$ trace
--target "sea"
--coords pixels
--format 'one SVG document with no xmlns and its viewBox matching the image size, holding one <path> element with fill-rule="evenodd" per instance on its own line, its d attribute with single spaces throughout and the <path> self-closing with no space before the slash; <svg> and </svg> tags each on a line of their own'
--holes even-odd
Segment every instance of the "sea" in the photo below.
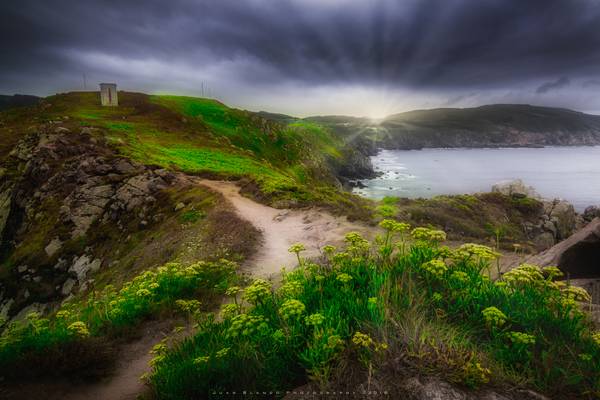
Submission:
<svg viewBox="0 0 600 400">
<path fill-rule="evenodd" d="M 365 187 L 353 189 L 355 193 L 371 198 L 380 199 L 386 196 L 394 196 L 412 198 L 430 198 L 437 195 L 474 193 L 490 191 L 493 184 L 520 178 L 526 185 L 531 186 L 544 198 L 559 198 L 569 201 L 580 212 L 590 205 L 600 205 L 600 146 L 513 148 L 491 148 L 469 149 L 464 148 L 408 150 L 382 150 L 375 156 L 371 156 L 373 165 L 380 176 L 362 182 Z"/>
</svg>

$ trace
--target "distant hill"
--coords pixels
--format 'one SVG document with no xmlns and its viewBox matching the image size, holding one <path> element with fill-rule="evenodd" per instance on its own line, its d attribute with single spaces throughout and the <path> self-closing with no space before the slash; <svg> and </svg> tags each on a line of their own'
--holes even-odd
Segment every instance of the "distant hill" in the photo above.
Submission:
<svg viewBox="0 0 600 400">
<path fill-rule="evenodd" d="M 285 124 L 291 123 L 298 120 L 298 118 L 284 114 L 274 113 L 263 111 L 259 111 L 261 112 L 254 113 L 264 119 L 273 121 L 278 123 Z"/>
<path fill-rule="evenodd" d="M 600 145 L 600 116 L 591 115 L 566 109 L 509 104 L 498 104 L 471 108 L 445 108 L 413 111 L 390 115 L 377 123 L 365 118 L 334 116 L 309 117 L 309 120 L 328 126 L 339 135 L 351 140 L 361 136 L 361 140 L 370 139 L 379 147 L 394 149 L 412 149 L 438 147 L 509 147 L 563 145 Z"/>
<path fill-rule="evenodd" d="M 37 104 L 40 98 L 36 96 L 15 94 L 16 95 L 0 95 L 0 111 L 16 107 L 28 106 L 32 105 Z"/>
</svg>

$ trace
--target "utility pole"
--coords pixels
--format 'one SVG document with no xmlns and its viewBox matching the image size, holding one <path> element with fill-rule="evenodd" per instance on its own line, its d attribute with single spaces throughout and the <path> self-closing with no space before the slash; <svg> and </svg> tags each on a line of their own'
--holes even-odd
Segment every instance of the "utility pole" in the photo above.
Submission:
<svg viewBox="0 0 600 400">
<path fill-rule="evenodd" d="M 87 88 L 87 84 L 85 71 L 83 74 L 83 86 L 84 92 Z"/>
</svg>

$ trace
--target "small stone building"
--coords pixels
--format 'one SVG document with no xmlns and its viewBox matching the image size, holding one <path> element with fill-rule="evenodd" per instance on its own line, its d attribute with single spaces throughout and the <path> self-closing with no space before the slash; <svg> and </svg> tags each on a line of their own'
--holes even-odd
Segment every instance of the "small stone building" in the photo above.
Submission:
<svg viewBox="0 0 600 400">
<path fill-rule="evenodd" d="M 117 85 L 114 83 L 100 83 L 100 88 L 101 106 L 118 106 Z"/>
</svg>

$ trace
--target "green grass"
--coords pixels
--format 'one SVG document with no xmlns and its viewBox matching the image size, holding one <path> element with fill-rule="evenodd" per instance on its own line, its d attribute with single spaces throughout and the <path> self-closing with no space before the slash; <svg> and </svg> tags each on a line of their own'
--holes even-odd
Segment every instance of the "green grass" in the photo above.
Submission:
<svg viewBox="0 0 600 400">
<path fill-rule="evenodd" d="M 182 223 L 195 223 L 200 220 L 206 217 L 206 215 L 204 212 L 195 210 L 189 210 L 182 213 L 179 219 Z"/>
<path fill-rule="evenodd" d="M 256 117 L 252 117 L 250 113 L 240 110 L 232 109 L 214 100 L 179 96 L 152 96 L 151 101 L 181 113 L 187 117 L 200 120 L 217 136 L 225 137 L 233 145 L 249 151 L 256 157 L 278 163 L 293 161 L 297 155 L 294 146 L 283 133 L 283 129 L 278 125 L 269 123 Z"/>
<path fill-rule="evenodd" d="M 267 162 L 273 166 L 289 173 L 301 182 L 308 182 L 310 176 L 328 168 L 325 164 L 326 158 L 337 158 L 341 157 L 340 149 L 344 144 L 338 140 L 325 128 L 314 123 L 298 122 L 283 126 L 267 120 L 262 119 L 248 112 L 230 108 L 214 100 L 175 96 L 152 96 L 151 101 L 181 113 L 187 117 L 201 121 L 218 137 L 222 137 L 235 148 L 242 149 L 254 157 L 260 162 Z"/>
<path fill-rule="evenodd" d="M 575 396 L 592 397 L 600 393 L 600 365 L 594 362 L 600 355 L 600 334 L 594 335 L 589 316 L 580 310 L 578 303 L 583 293 L 555 282 L 557 270 L 524 266 L 497 282 L 487 278 L 488 262 L 497 256 L 490 248 L 478 245 L 466 245 L 454 251 L 438 244 L 444 235 L 439 232 L 421 228 L 413 231 L 413 244 L 395 240 L 405 236 L 407 225 L 387 221 L 381 224 L 389 230 L 373 247 L 356 233 L 347 234 L 347 248 L 339 252 L 329 247 L 324 249 L 328 261 L 318 266 L 299 257 L 304 247 L 298 244 L 290 249 L 298 254 L 301 267 L 284 275 L 282 286 L 275 290 L 268 281 L 257 280 L 243 290 L 230 287 L 231 303 L 223 307 L 219 320 L 209 316 L 200 319 L 196 336 L 168 349 L 163 345 L 157 350 L 150 381 L 160 399 L 203 398 L 213 392 L 239 390 L 284 392 L 311 381 L 315 390 L 335 387 L 335 377 L 359 375 L 358 382 L 343 381 L 345 389 L 385 374 L 389 357 L 401 353 L 423 372 L 439 374 L 449 381 L 475 388 L 490 383 L 498 385 L 524 385 L 551 395 L 567 398 Z"/>
</svg>

